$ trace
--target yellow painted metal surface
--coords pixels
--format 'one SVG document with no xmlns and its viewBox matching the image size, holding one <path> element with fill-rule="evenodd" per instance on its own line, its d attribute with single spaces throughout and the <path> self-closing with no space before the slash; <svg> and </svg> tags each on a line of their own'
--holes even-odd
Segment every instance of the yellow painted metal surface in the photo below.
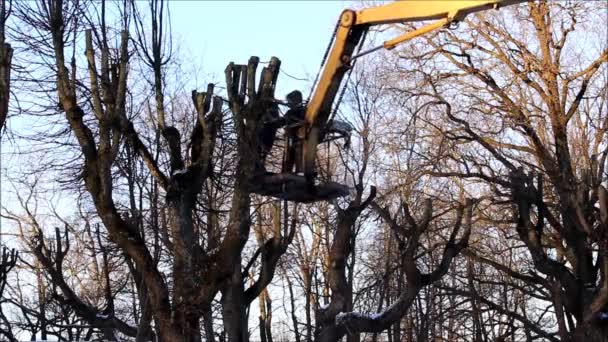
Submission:
<svg viewBox="0 0 608 342">
<path fill-rule="evenodd" d="M 439 0 L 431 1 L 409 0 L 401 0 L 385 5 L 357 11 L 355 25 L 370 24 L 374 25 L 391 23 L 412 22 L 439 19 L 451 17 L 460 21 L 465 16 L 472 13 L 495 8 L 526 2 L 526 0 Z M 457 12 L 460 17 L 453 17 Z"/>
<path fill-rule="evenodd" d="M 391 23 L 421 21 L 439 19 L 439 21 L 425 26 L 384 43 L 385 48 L 392 48 L 399 44 L 444 26 L 453 20 L 461 20 L 467 15 L 475 12 L 522 3 L 528 0 L 436 0 L 432 1 L 410 0 L 402 0 L 385 5 L 361 10 L 356 12 L 346 9 L 342 14 L 335 41 L 332 47 L 316 88 L 307 107 L 305 118 L 309 127 L 315 125 L 322 125 L 328 118 L 334 98 L 341 83 L 344 69 L 349 66 L 344 63 L 351 55 L 345 52 L 345 47 L 348 43 L 352 30 L 359 26 L 370 26 Z"/>
</svg>

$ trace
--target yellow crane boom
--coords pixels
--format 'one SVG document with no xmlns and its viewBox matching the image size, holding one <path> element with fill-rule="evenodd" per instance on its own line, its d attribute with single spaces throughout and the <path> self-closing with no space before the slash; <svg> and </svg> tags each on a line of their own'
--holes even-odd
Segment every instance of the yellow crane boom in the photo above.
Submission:
<svg viewBox="0 0 608 342">
<path fill-rule="evenodd" d="M 356 11 L 348 9 L 343 11 L 340 17 L 334 41 L 320 76 L 319 81 L 308 103 L 305 114 L 305 123 L 298 133 L 299 138 L 303 140 L 301 161 L 306 179 L 314 179 L 314 163 L 317 147 L 320 137 L 320 130 L 327 122 L 335 98 L 345 74 L 351 66 L 351 62 L 355 48 L 359 43 L 363 34 L 370 26 L 394 23 L 414 22 L 432 20 L 436 21 L 417 29 L 385 42 L 378 48 L 392 49 L 397 45 L 456 21 L 460 21 L 469 14 L 490 9 L 497 9 L 501 7 L 527 2 L 529 0 L 433 0 L 429 1 L 413 0 L 403 0 L 380 6 Z"/>
</svg>

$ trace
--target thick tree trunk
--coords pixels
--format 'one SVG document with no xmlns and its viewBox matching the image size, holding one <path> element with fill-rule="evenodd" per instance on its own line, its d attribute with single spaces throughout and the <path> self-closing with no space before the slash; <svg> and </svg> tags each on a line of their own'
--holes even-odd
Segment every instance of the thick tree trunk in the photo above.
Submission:
<svg viewBox="0 0 608 342">
<path fill-rule="evenodd" d="M 2 1 L 0 4 L 0 134 L 2 134 L 8 113 L 10 94 L 10 78 L 13 50 L 10 44 L 6 43 L 5 40 L 6 20 L 10 14 L 12 3 L 9 1 Z"/>
<path fill-rule="evenodd" d="M 3 130 L 4 126 L 8 113 L 10 93 L 10 75 L 11 63 L 13 51 L 10 45 L 2 42 L 0 46 L 0 134 Z"/>
<path fill-rule="evenodd" d="M 210 305 L 204 304 L 202 307 L 202 312 L 203 324 L 205 335 L 205 341 L 208 342 L 215 342 L 215 335 L 213 325 L 213 319 L 212 310 Z"/>
<path fill-rule="evenodd" d="M 244 290 L 241 267 L 239 255 L 233 266 L 233 272 L 226 284 L 222 290 L 222 296 L 221 301 L 224 326 L 228 342 L 248 342 L 249 340 L 247 325 L 247 321 L 246 308 L 244 298 Z"/>
</svg>

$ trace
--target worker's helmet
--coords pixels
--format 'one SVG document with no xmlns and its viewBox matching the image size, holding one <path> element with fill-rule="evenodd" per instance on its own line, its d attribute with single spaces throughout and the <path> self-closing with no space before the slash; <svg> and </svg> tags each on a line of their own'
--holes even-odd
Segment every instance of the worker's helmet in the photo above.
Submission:
<svg viewBox="0 0 608 342">
<path fill-rule="evenodd" d="M 296 105 L 301 104 L 302 100 L 302 94 L 299 90 L 295 90 L 286 95 L 286 98 L 289 104 L 292 105 Z"/>
</svg>

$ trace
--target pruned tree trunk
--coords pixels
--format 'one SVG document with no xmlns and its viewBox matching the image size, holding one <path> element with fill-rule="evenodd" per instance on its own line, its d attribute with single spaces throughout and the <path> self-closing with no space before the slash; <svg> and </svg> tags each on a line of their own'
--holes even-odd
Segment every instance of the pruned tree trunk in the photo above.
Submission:
<svg viewBox="0 0 608 342">
<path fill-rule="evenodd" d="M 12 0 L 9 0 L 0 2 L 0 133 L 4 132 L 3 131 L 8 113 L 9 105 L 9 101 L 11 94 L 10 84 L 11 76 L 11 70 L 13 50 L 10 44 L 6 43 L 5 38 L 5 32 L 6 22 L 10 13 L 6 6 L 10 8 L 12 4 Z"/>
</svg>

